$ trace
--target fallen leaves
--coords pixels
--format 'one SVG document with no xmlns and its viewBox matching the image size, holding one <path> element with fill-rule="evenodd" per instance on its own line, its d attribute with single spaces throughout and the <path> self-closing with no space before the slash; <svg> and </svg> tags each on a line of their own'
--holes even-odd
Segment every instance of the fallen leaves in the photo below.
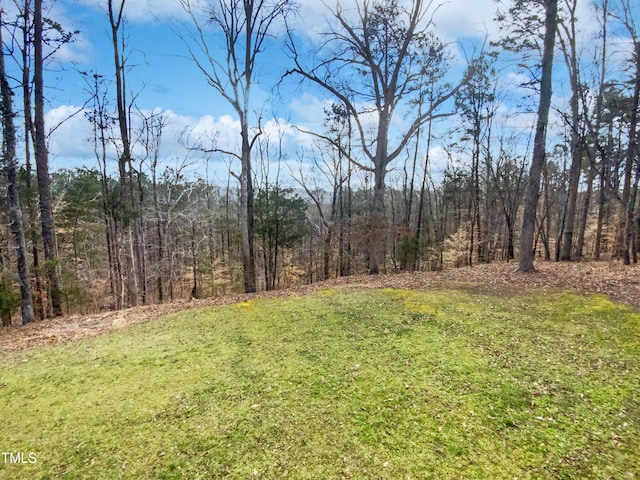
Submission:
<svg viewBox="0 0 640 480">
<path fill-rule="evenodd" d="M 49 344 L 63 343 L 93 336 L 181 311 L 227 304 L 238 304 L 246 309 L 256 299 L 302 295 L 319 290 L 336 291 L 341 288 L 386 288 L 423 290 L 441 288 L 451 288 L 497 295 L 508 295 L 534 289 L 545 291 L 550 289 L 571 291 L 581 293 L 598 293 L 606 295 L 615 301 L 640 311 L 640 265 L 625 266 L 618 262 L 584 262 L 566 263 L 538 262 L 534 273 L 518 273 L 516 263 L 493 263 L 436 272 L 410 272 L 371 276 L 367 275 L 343 277 L 311 285 L 293 287 L 285 290 L 233 295 L 205 299 L 136 307 L 120 311 L 81 316 L 75 315 L 36 323 L 21 327 L 11 327 L 0 330 L 0 349 L 23 350 Z"/>
</svg>

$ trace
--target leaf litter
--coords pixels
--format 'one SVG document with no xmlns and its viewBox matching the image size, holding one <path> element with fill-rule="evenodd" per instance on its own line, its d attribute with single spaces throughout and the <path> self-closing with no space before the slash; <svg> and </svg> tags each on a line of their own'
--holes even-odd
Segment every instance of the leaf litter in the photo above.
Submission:
<svg viewBox="0 0 640 480">
<path fill-rule="evenodd" d="M 640 312 L 640 265 L 625 266 L 618 262 L 586 262 L 564 263 L 538 262 L 535 273 L 518 273 L 516 263 L 492 263 L 435 272 L 410 272 L 343 277 L 313 284 L 293 287 L 277 291 L 268 291 L 251 294 L 233 294 L 205 299 L 182 300 L 169 303 L 142 306 L 90 315 L 71 315 L 27 325 L 0 329 L 0 350 L 23 350 L 41 346 L 64 343 L 98 335 L 134 324 L 146 322 L 169 314 L 188 310 L 240 303 L 250 300 L 301 295 L 324 289 L 359 288 L 388 288 L 414 290 L 456 289 L 497 296 L 507 296 L 528 292 L 569 291 L 582 294 L 602 294 L 615 301 Z"/>
</svg>

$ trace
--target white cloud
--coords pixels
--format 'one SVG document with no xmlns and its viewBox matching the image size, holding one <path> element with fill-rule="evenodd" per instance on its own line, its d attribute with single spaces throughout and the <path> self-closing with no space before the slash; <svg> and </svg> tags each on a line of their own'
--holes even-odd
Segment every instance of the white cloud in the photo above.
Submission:
<svg viewBox="0 0 640 480">
<path fill-rule="evenodd" d="M 208 173 L 217 178 L 226 178 L 228 165 L 233 169 L 239 169 L 238 161 L 233 157 L 220 152 L 204 152 L 200 150 L 211 150 L 215 148 L 238 154 L 240 153 L 240 122 L 227 114 L 216 118 L 208 114 L 197 118 L 158 109 L 142 111 L 145 116 L 162 113 L 165 118 L 165 126 L 162 133 L 160 157 L 162 165 L 174 165 L 178 159 L 186 160 L 190 167 L 189 172 L 195 175 L 204 175 L 204 158 L 211 157 L 213 170 Z M 93 129 L 81 107 L 70 105 L 63 105 L 50 110 L 46 116 L 46 123 L 49 128 L 56 127 L 49 138 L 50 166 L 52 170 L 80 167 L 97 168 L 98 164 L 94 152 Z M 309 137 L 301 133 L 282 119 L 273 118 L 265 121 L 260 141 L 271 141 L 270 154 L 274 160 L 282 135 L 283 160 L 290 162 L 295 161 L 298 152 L 304 143 L 309 141 Z M 110 142 L 107 153 L 110 172 L 116 173 L 118 152 L 114 143 Z M 133 153 L 136 163 L 145 156 L 143 145 L 134 138 Z M 141 121 L 134 118 L 132 128 L 134 132 L 140 128 Z M 258 162 L 260 153 L 257 145 L 254 150 L 254 163 Z"/>
<path fill-rule="evenodd" d="M 454 167 L 458 168 L 463 166 L 465 161 L 459 154 L 452 150 L 448 150 L 442 146 L 434 146 L 429 151 L 429 173 L 436 184 L 440 184 L 443 178 L 444 174 L 448 167 Z"/>
<path fill-rule="evenodd" d="M 67 43 L 63 45 L 55 52 L 54 59 L 59 62 L 66 63 L 78 63 L 85 62 L 88 60 L 93 49 L 91 44 L 85 33 L 81 31 L 73 37 L 73 41 L 71 43 Z"/>
<path fill-rule="evenodd" d="M 86 119 L 82 108 L 74 105 L 62 105 L 47 112 L 45 119 L 45 123 L 50 130 L 54 130 L 50 133 L 49 140 L 49 154 L 55 157 L 62 153 L 65 157 L 82 158 L 92 157 L 94 155 L 93 148 L 90 142 L 90 138 L 92 138 L 91 127 L 89 123 Z"/>
<path fill-rule="evenodd" d="M 188 156 L 188 151 L 185 146 L 195 147 L 199 146 L 210 150 L 214 145 L 225 150 L 237 151 L 240 126 L 238 121 L 228 116 L 214 117 L 207 115 L 197 118 L 179 115 L 169 110 L 164 112 L 166 123 L 162 134 L 161 157 L 167 159 Z M 47 112 L 46 121 L 48 128 L 55 128 L 49 138 L 50 161 L 52 169 L 63 168 L 70 168 L 78 166 L 97 167 L 97 162 L 94 151 L 92 126 L 85 116 L 85 111 L 80 107 L 69 105 L 62 105 Z M 115 171 L 117 152 L 114 142 L 110 142 L 107 153 L 109 160 Z M 143 146 L 138 143 L 133 146 L 134 153 L 139 159 L 143 154 Z M 140 121 L 134 118 L 133 131 L 140 128 Z M 150 115 L 152 111 L 144 111 L 144 115 Z"/>
<path fill-rule="evenodd" d="M 455 0 L 442 3 L 435 14 L 434 19 L 436 30 L 445 40 L 452 41 L 462 38 L 483 38 L 487 33 L 492 37 L 496 35 L 498 29 L 495 21 L 496 9 L 497 4 L 495 0 Z"/>
<path fill-rule="evenodd" d="M 159 19 L 168 18 L 182 18 L 186 17 L 184 9 L 180 5 L 177 0 L 126 0 L 124 12 L 127 20 L 136 23 L 146 23 L 155 22 Z M 94 9 L 99 9 L 106 13 L 107 11 L 106 2 L 96 2 L 96 0 L 78 0 L 81 4 Z M 114 3 L 114 9 L 119 8 L 120 2 L 116 0 Z"/>
<path fill-rule="evenodd" d="M 295 98 L 290 102 L 288 107 L 290 112 L 298 119 L 298 123 L 310 125 L 316 127 L 320 127 L 324 123 L 325 115 L 325 109 L 329 109 L 332 103 L 330 99 L 321 99 L 316 96 L 309 93 L 303 93 L 303 94 Z"/>
<path fill-rule="evenodd" d="M 491 33 L 497 31 L 494 19 L 496 11 L 496 0 L 453 0 L 440 3 L 436 2 L 427 11 L 426 20 L 433 14 L 436 32 L 448 41 L 454 41 L 462 37 L 471 37 L 482 38 L 487 32 Z M 322 2 L 317 0 L 299 0 L 299 14 L 290 22 L 301 33 L 311 38 L 319 39 L 321 33 L 327 32 L 327 22 L 332 20 L 337 4 L 342 10 L 344 18 L 357 20 L 357 5 L 362 5 L 362 0 L 346 0 Z M 401 6 L 410 7 L 411 0 L 401 0 Z"/>
<path fill-rule="evenodd" d="M 49 62 L 78 62 L 86 60 L 85 51 L 90 47 L 86 36 L 82 31 L 73 36 L 71 41 L 58 46 L 54 43 L 45 45 L 43 54 Z M 70 33 L 78 29 L 73 23 L 67 14 L 68 8 L 59 2 L 49 2 L 44 5 L 43 17 L 54 21 L 61 26 L 65 33 Z M 9 23 L 21 16 L 18 6 L 18 2 L 4 2 L 0 0 L 0 8 L 3 12 L 3 21 Z M 6 34 L 4 40 L 6 42 L 15 42 L 15 44 L 22 46 L 22 35 L 18 30 L 10 40 Z M 60 36 L 55 32 L 49 32 L 50 40 L 56 40 Z M 58 50 L 52 52 L 52 45 Z"/>
<path fill-rule="evenodd" d="M 496 119 L 494 123 L 496 127 L 513 131 L 533 131 L 536 121 L 537 116 L 535 111 L 526 112 L 521 109 L 517 108 L 513 105 L 502 103 L 499 107 L 496 113 Z"/>
</svg>

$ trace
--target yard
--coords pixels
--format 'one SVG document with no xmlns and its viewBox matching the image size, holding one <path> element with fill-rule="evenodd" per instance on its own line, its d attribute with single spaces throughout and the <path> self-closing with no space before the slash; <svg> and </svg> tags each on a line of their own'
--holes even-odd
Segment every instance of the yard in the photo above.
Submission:
<svg viewBox="0 0 640 480">
<path fill-rule="evenodd" d="M 0 477 L 9 479 L 100 478 L 201 479 L 214 478 L 308 479 L 333 478 L 443 479 L 636 478 L 640 477 L 640 315 L 604 296 L 535 289 L 501 294 L 464 288 L 415 289 L 331 286 L 287 297 L 243 299 L 232 304 L 187 310 L 76 341 L 3 351 L 0 367 L 0 401 L 3 406 L 0 449 L 13 454 L 0 460 Z"/>
</svg>

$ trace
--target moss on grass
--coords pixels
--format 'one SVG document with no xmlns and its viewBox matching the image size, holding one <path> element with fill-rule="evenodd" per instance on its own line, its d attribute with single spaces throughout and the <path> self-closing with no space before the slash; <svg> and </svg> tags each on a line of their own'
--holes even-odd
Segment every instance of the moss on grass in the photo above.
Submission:
<svg viewBox="0 0 640 480">
<path fill-rule="evenodd" d="M 632 478 L 640 476 L 638 456 L 640 449 L 640 316 L 599 296 L 583 297 L 565 293 L 499 298 L 456 291 L 425 292 L 389 290 L 324 291 L 305 297 L 253 301 L 226 307 L 184 313 L 76 343 L 3 355 L 0 365 L 0 401 L 3 406 L 0 447 L 6 452 L 36 452 L 37 463 L 18 465 L 0 462 L 0 478 L 137 478 L 172 479 L 223 478 L 306 479 L 329 478 L 534 478 Z"/>
</svg>

